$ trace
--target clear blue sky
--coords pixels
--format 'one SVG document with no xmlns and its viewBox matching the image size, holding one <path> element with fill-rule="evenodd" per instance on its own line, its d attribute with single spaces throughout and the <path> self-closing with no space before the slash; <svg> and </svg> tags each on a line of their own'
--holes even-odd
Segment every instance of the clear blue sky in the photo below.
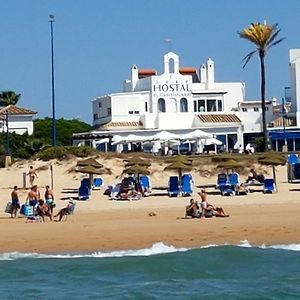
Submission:
<svg viewBox="0 0 300 300">
<path fill-rule="evenodd" d="M 299 22 L 300 18 L 300 0 L 254 0 L 250 1 L 232 0 L 97 0 L 0 0 L 1 17 L 0 22 L 0 90 L 13 90 L 22 94 L 19 106 L 37 110 L 40 118 L 51 115 L 50 28 L 47 15 L 54 14 L 56 20 L 54 24 L 56 93 L 57 117 L 72 118 L 79 118 L 89 123 L 92 123 L 91 101 L 94 97 L 121 90 L 123 81 L 129 77 L 130 68 L 134 64 L 141 68 L 153 68 L 162 71 L 162 57 L 168 50 L 168 45 L 163 41 L 168 38 L 173 40 L 172 50 L 180 55 L 181 65 L 198 67 L 210 57 L 215 61 L 217 81 L 242 81 L 246 83 L 246 95 L 248 99 L 259 99 L 259 66 L 257 57 L 243 70 L 241 62 L 242 58 L 255 47 L 251 43 L 238 37 L 237 32 L 251 23 L 266 20 L 269 24 L 278 23 L 282 31 L 280 36 L 286 38 L 282 43 L 271 49 L 267 57 L 267 96 L 281 98 L 285 86 L 289 85 L 288 50 L 292 48 L 300 48 Z"/>
</svg>

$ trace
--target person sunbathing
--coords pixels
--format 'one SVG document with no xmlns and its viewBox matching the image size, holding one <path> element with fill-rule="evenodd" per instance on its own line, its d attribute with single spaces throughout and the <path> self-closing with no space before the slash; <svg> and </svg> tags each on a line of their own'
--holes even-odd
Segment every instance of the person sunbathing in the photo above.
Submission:
<svg viewBox="0 0 300 300">
<path fill-rule="evenodd" d="M 259 182 L 259 183 L 263 183 L 265 178 L 264 179 L 264 175 L 262 174 L 257 174 L 255 170 L 253 169 L 250 170 L 251 174 L 248 177 L 246 181 L 246 183 L 247 183 L 251 182 L 255 180 Z"/>
<path fill-rule="evenodd" d="M 194 199 L 192 199 L 191 198 L 190 203 L 187 207 L 186 205 L 186 216 L 189 216 L 193 218 L 199 218 L 201 215 L 199 208 L 200 210 L 200 208 L 197 201 L 194 201 Z"/>
<path fill-rule="evenodd" d="M 200 196 L 201 200 L 201 207 L 202 211 L 201 216 L 204 217 L 210 217 L 214 216 L 219 217 L 229 217 L 229 215 L 225 213 L 222 207 L 217 207 L 207 202 L 207 194 L 205 190 L 203 189 L 197 194 Z"/>
<path fill-rule="evenodd" d="M 68 205 L 60 210 L 54 217 L 59 217 L 58 222 L 60 222 L 64 216 L 70 215 L 72 212 L 75 204 L 73 203 L 75 202 L 69 201 Z"/>
</svg>

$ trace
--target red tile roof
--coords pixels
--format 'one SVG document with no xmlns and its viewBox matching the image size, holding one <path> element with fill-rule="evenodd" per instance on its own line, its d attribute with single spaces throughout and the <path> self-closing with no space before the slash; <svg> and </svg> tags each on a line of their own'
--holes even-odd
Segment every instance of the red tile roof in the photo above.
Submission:
<svg viewBox="0 0 300 300">
<path fill-rule="evenodd" d="M 201 122 L 208 123 L 241 123 L 241 120 L 234 114 L 202 114 L 198 116 Z"/>
<path fill-rule="evenodd" d="M 29 109 L 23 108 L 18 107 L 14 105 L 8 105 L 8 106 L 0 108 L 0 115 L 5 115 L 7 111 L 9 115 L 35 115 L 38 113 Z"/>
<path fill-rule="evenodd" d="M 109 122 L 105 124 L 100 125 L 96 125 L 91 129 L 94 130 L 112 130 L 116 128 L 117 126 L 118 130 L 123 129 L 119 127 L 126 127 L 126 129 L 129 127 L 140 127 L 140 129 L 143 125 L 144 124 L 140 121 L 135 121 L 137 122 L 130 121 L 132 122 Z"/>
</svg>

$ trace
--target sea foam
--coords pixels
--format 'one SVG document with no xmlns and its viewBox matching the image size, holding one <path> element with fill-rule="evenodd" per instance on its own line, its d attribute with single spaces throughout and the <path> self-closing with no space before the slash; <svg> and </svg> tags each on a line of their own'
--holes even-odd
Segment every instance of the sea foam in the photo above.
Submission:
<svg viewBox="0 0 300 300">
<path fill-rule="evenodd" d="M 237 245 L 224 244 L 220 245 L 212 244 L 195 248 L 177 248 L 171 245 L 166 245 L 162 242 L 155 243 L 149 248 L 140 249 L 132 250 L 121 250 L 109 252 L 97 252 L 81 254 L 50 254 L 32 253 L 12 252 L 4 253 L 0 254 L 0 261 L 10 260 L 25 259 L 65 259 L 88 258 L 111 258 L 116 257 L 139 256 L 149 256 L 154 255 L 171 253 L 178 252 L 183 252 L 194 249 L 203 249 L 216 247 L 233 246 L 248 248 L 255 247 L 265 249 L 279 249 L 293 251 L 300 251 L 300 244 L 288 244 L 268 245 L 252 246 L 247 240 L 243 240 Z"/>
<path fill-rule="evenodd" d="M 28 258 L 35 259 L 39 258 L 42 259 L 50 258 L 59 259 L 65 259 L 72 258 L 70 259 L 81 258 L 106 258 L 115 257 L 138 256 L 148 256 L 168 253 L 188 251 L 188 248 L 177 248 L 173 246 L 168 246 L 161 242 L 159 242 L 154 244 L 149 248 L 133 250 L 123 250 L 108 252 L 97 252 L 82 254 L 51 254 L 29 253 L 14 252 L 4 253 L 0 254 L 0 260 L 9 260 L 24 259 Z"/>
</svg>

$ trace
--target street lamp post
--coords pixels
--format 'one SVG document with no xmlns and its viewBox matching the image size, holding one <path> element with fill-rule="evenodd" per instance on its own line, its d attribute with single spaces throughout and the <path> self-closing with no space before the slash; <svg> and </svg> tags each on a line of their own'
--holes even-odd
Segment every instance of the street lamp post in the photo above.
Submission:
<svg viewBox="0 0 300 300">
<path fill-rule="evenodd" d="M 282 98 L 282 113 L 283 129 L 284 145 L 284 147 L 283 151 L 286 152 L 288 151 L 287 141 L 286 132 L 286 125 L 285 123 L 286 117 L 285 100 L 286 99 Z"/>
<path fill-rule="evenodd" d="M 56 145 L 56 128 L 55 109 L 55 94 L 54 67 L 54 52 L 53 33 L 53 22 L 55 21 L 54 16 L 55 15 L 49 15 L 50 28 L 51 48 L 51 86 L 52 106 L 52 146 L 55 147 Z"/>
</svg>

